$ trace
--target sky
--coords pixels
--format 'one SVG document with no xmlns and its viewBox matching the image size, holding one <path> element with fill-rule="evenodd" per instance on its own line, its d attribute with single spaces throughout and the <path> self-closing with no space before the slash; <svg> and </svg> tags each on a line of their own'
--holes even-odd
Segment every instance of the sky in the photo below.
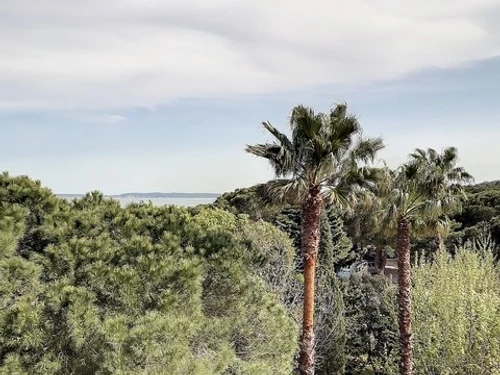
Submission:
<svg viewBox="0 0 500 375">
<path fill-rule="evenodd" d="M 480 181 L 500 179 L 500 0 L 350 0 L 210 0 L 78 0 L 0 0 L 0 170 L 15 175 L 26 174 L 37 179 L 57 193 L 81 193 L 97 189 L 107 194 L 137 191 L 188 192 L 224 192 L 272 179 L 272 170 L 262 161 L 244 152 L 245 145 L 269 140 L 260 124 L 266 119 L 285 132 L 291 107 L 302 103 L 324 113 L 343 100 L 359 119 L 367 136 L 383 136 L 386 146 L 380 156 L 395 168 L 415 147 L 441 149 L 448 146 L 458 146 L 461 164 Z"/>
</svg>

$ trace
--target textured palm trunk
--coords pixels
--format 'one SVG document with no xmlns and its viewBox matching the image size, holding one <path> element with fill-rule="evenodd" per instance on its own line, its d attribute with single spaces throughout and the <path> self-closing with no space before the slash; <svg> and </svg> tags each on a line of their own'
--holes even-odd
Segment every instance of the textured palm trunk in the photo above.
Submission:
<svg viewBox="0 0 500 375">
<path fill-rule="evenodd" d="M 442 234 L 437 233 L 435 237 L 435 243 L 437 248 L 437 252 L 439 252 L 443 250 L 444 246 L 443 239 L 441 235 Z"/>
<path fill-rule="evenodd" d="M 318 251 L 320 236 L 320 218 L 322 207 L 322 199 L 319 188 L 315 187 L 310 190 L 307 198 L 302 207 L 302 251 L 304 267 L 304 293 L 302 334 L 300 340 L 300 350 L 298 367 L 300 375 L 314 375 L 314 347 L 315 343 L 314 336 L 314 319 L 315 297 L 315 267 Z"/>
<path fill-rule="evenodd" d="M 385 270 L 387 263 L 387 254 L 386 250 L 382 250 L 381 261 L 381 266 L 382 274 L 385 274 Z"/>
<path fill-rule="evenodd" d="M 382 251 L 381 246 L 377 244 L 376 246 L 375 265 L 377 273 L 378 274 L 379 274 L 383 271 L 382 262 Z"/>
<path fill-rule="evenodd" d="M 413 357 L 412 334 L 411 309 L 411 273 L 410 250 L 410 230 L 408 220 L 404 218 L 399 218 L 398 223 L 397 241 L 398 261 L 398 305 L 399 309 L 398 314 L 400 349 L 400 375 L 411 375 L 413 372 Z"/>
</svg>

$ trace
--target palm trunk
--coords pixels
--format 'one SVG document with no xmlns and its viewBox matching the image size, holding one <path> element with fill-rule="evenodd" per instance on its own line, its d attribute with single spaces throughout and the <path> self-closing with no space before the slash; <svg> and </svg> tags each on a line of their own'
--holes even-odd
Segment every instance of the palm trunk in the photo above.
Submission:
<svg viewBox="0 0 500 375">
<path fill-rule="evenodd" d="M 413 371 L 413 358 L 412 335 L 411 306 L 411 274 L 410 251 L 410 230 L 407 218 L 399 218 L 398 222 L 397 237 L 398 265 L 398 297 L 399 312 L 398 316 L 400 340 L 400 375 L 412 375 Z"/>
<path fill-rule="evenodd" d="M 435 237 L 435 243 L 437 248 L 437 252 L 440 252 L 444 247 L 443 239 L 441 235 L 442 234 L 437 233 Z"/>
<path fill-rule="evenodd" d="M 385 274 L 385 268 L 387 264 L 387 253 L 385 249 L 383 251 L 382 249 L 381 260 L 381 270 L 382 274 Z"/>
<path fill-rule="evenodd" d="M 375 265 L 377 274 L 380 274 L 383 269 L 382 266 L 382 259 L 381 255 L 382 251 L 381 246 L 377 244 L 376 247 L 375 252 L 376 250 L 375 259 Z"/>
<path fill-rule="evenodd" d="M 320 236 L 320 218 L 322 206 L 322 200 L 319 187 L 315 187 L 310 190 L 307 198 L 302 207 L 302 252 L 304 267 L 304 290 L 302 335 L 300 339 L 299 370 L 300 375 L 314 375 L 314 316 L 315 294 L 315 267 L 318 251 Z"/>
</svg>

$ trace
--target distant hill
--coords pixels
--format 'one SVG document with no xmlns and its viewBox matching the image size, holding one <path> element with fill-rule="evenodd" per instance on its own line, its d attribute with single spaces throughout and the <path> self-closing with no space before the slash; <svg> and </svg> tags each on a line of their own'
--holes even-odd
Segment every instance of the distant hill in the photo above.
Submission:
<svg viewBox="0 0 500 375">
<path fill-rule="evenodd" d="M 492 181 L 486 181 L 472 185 L 472 186 L 481 187 L 496 187 L 500 186 L 500 180 L 496 180 Z"/>
<path fill-rule="evenodd" d="M 493 181 L 486 181 L 472 185 L 468 186 L 466 188 L 469 193 L 478 193 L 484 191 L 500 191 L 500 180 L 497 180 Z"/>
<path fill-rule="evenodd" d="M 115 195 L 105 195 L 106 197 L 113 198 L 136 198 L 147 199 L 170 198 L 180 198 L 184 199 L 188 198 L 193 198 L 216 199 L 221 195 L 217 193 L 179 193 L 175 192 L 169 193 L 154 192 L 146 193 L 133 192 L 131 193 L 126 193 Z M 79 198 L 84 196 L 84 194 L 56 194 L 62 198 Z"/>
</svg>

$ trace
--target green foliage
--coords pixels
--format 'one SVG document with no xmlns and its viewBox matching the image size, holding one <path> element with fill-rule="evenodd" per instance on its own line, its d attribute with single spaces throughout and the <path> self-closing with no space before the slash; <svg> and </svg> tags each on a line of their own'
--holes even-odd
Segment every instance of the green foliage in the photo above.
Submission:
<svg viewBox="0 0 500 375">
<path fill-rule="evenodd" d="M 365 274 L 363 275 L 355 275 L 342 285 L 344 296 L 346 328 L 347 337 L 346 344 L 346 354 L 347 358 L 346 373 L 351 375 L 364 374 L 397 374 L 398 342 L 396 296 L 396 287 L 382 276 L 373 277 Z"/>
<path fill-rule="evenodd" d="M 301 212 L 299 208 L 290 207 L 286 207 L 278 212 L 272 217 L 271 222 L 278 228 L 287 234 L 291 238 L 294 245 L 297 250 L 297 257 L 301 259 L 302 258 L 301 253 Z"/>
<path fill-rule="evenodd" d="M 263 185 L 255 185 L 253 187 L 235 190 L 234 192 L 226 193 L 219 197 L 214 204 L 215 207 L 223 209 L 236 215 L 241 214 L 247 215 L 253 219 L 261 219 L 272 224 L 284 232 L 290 237 L 297 252 L 297 256 L 298 268 L 301 269 L 301 211 L 299 206 L 267 201 L 264 196 Z M 334 254 L 333 263 L 336 269 L 352 263 L 358 256 L 352 251 L 352 244 L 345 231 L 341 213 L 333 207 L 327 207 L 322 214 L 321 223 L 321 237 L 320 252 L 327 251 L 327 247 L 334 246 Z"/>
<path fill-rule="evenodd" d="M 358 255 L 353 250 L 353 245 L 351 241 L 348 237 L 344 229 L 344 225 L 341 214 L 333 208 L 325 209 L 322 215 L 321 235 L 320 246 L 320 252 L 327 253 L 329 258 L 329 265 L 333 264 L 333 268 L 337 271 L 341 268 L 351 264 L 358 259 Z"/>
<path fill-rule="evenodd" d="M 126 208 L 94 191 L 73 202 L 61 201 L 39 183 L 26 178 L 1 174 L 0 182 L 0 375 L 172 374 L 176 375 L 257 374 L 291 374 L 296 347 L 302 283 L 297 275 L 297 250 L 300 246 L 300 210 L 291 206 L 262 205 L 263 201 L 252 193 L 247 203 L 236 205 L 232 199 L 220 200 L 216 206 L 191 209 L 134 204 Z M 467 248 L 459 250 L 453 259 L 443 251 L 433 264 L 425 263 L 414 269 L 414 326 L 416 374 L 500 374 L 500 279 L 492 253 L 481 249 L 491 247 L 500 221 L 496 213 L 481 223 L 466 222 L 456 243 L 467 242 Z M 339 286 L 334 268 L 351 261 L 351 244 L 345 233 L 341 215 L 333 210 L 324 210 L 321 220 L 321 240 L 317 269 L 316 346 L 318 375 L 347 374 L 394 374 L 397 367 L 397 335 L 395 287 L 380 277 L 356 276 Z M 465 206 L 465 213 L 474 206 L 497 210 L 495 194 L 480 187 L 470 187 L 470 194 L 475 194 Z M 427 255 L 432 244 L 429 240 L 416 237 L 414 241 L 422 251 L 419 255 Z"/>
<path fill-rule="evenodd" d="M 454 374 L 489 374 L 496 375 L 500 373 L 500 275 L 490 250 L 486 250 L 492 241 L 486 239 L 472 241 L 467 248 L 458 250 L 453 258 L 448 252 L 440 252 L 434 263 L 424 263 L 413 270 L 414 346 L 415 374 L 423 375 Z M 345 311 L 346 337 L 346 374 L 396 374 L 398 352 L 397 313 L 395 287 L 382 278 L 364 275 L 351 277 L 349 281 L 342 284 Z"/>
<path fill-rule="evenodd" d="M 344 374 L 345 364 L 345 342 L 346 338 L 344 317 L 343 316 L 344 305 L 338 279 L 335 270 L 335 265 L 339 258 L 339 254 L 343 255 L 351 246 L 350 242 L 344 235 L 342 221 L 331 211 L 323 211 L 322 216 L 320 249 L 317 264 L 316 292 L 317 298 L 315 313 L 316 324 L 315 328 L 316 344 L 316 374 L 321 375 L 339 375 Z"/>
<path fill-rule="evenodd" d="M 6 171 L 0 175 L 0 202 L 8 207 L 14 203 L 26 209 L 26 216 L 24 221 L 25 229 L 22 238 L 19 239 L 19 251 L 26 255 L 31 252 L 38 252 L 42 250 L 46 244 L 44 239 L 39 230 L 47 214 L 53 211 L 60 202 L 58 200 L 49 189 L 42 187 L 40 181 L 34 181 L 25 176 L 12 177 Z"/>
<path fill-rule="evenodd" d="M 471 186 L 467 188 L 467 199 L 464 204 L 464 209 L 462 213 L 455 216 L 454 218 L 461 226 L 456 232 L 452 234 L 448 243 L 452 248 L 456 246 L 459 247 L 468 240 L 486 235 L 490 232 L 494 241 L 500 245 L 500 182 L 496 182 L 484 183 Z M 499 249 L 491 249 L 497 252 L 497 258 Z"/>
<path fill-rule="evenodd" d="M 288 375 L 292 370 L 297 338 L 296 303 L 290 298 L 297 286 L 294 263 L 294 250 L 287 236 L 269 224 L 253 222 L 246 217 L 211 208 L 193 210 L 137 204 L 121 209 L 119 204 L 95 192 L 72 202 L 60 201 L 46 189 L 26 178 L 12 178 L 5 174 L 0 177 L 0 194 L 3 198 L 0 211 L 0 374 L 102 374 L 242 374 L 269 373 Z"/>
<path fill-rule="evenodd" d="M 460 249 L 454 258 L 444 252 L 439 254 L 434 264 L 426 264 L 414 269 L 414 321 L 416 374 L 428 375 L 475 374 L 500 374 L 500 276 L 494 264 L 491 252 L 486 249 Z"/>
<path fill-rule="evenodd" d="M 213 205 L 218 208 L 226 210 L 234 214 L 241 214 L 243 213 L 249 215 L 252 219 L 257 220 L 261 219 L 267 221 L 271 221 L 285 205 L 275 202 L 271 203 L 264 198 L 263 193 L 264 185 L 256 185 L 251 187 L 238 189 L 232 192 L 226 193 L 217 198 Z"/>
<path fill-rule="evenodd" d="M 315 318 L 316 322 L 315 332 L 316 336 L 316 374 L 323 375 L 344 374 L 345 354 L 345 333 L 344 320 L 342 314 L 343 308 L 342 293 L 339 287 L 335 270 L 355 260 L 355 255 L 351 252 L 352 244 L 344 231 L 344 225 L 340 215 L 333 208 L 323 210 L 321 221 L 321 237 L 317 270 L 317 285 Z M 247 213 L 253 217 L 267 220 L 289 236 L 296 250 L 295 259 L 298 271 L 302 269 L 301 239 L 301 210 L 289 205 L 269 204 L 261 197 L 258 186 L 247 189 L 240 189 L 234 192 L 222 195 L 215 205 L 234 213 Z M 293 305 L 296 309 L 300 298 L 299 284 L 289 283 L 284 290 L 280 291 L 280 295 L 286 294 L 287 298 L 284 302 L 289 301 L 288 306 Z M 268 273 L 277 275 L 275 281 L 283 285 L 283 280 L 291 279 L 280 274 L 280 267 L 276 267 L 276 262 L 265 262 L 272 267 Z M 267 240 L 273 236 L 263 232 L 260 241 Z M 284 237 L 280 241 L 288 241 Z M 252 224 L 256 226 L 261 224 Z"/>
</svg>

